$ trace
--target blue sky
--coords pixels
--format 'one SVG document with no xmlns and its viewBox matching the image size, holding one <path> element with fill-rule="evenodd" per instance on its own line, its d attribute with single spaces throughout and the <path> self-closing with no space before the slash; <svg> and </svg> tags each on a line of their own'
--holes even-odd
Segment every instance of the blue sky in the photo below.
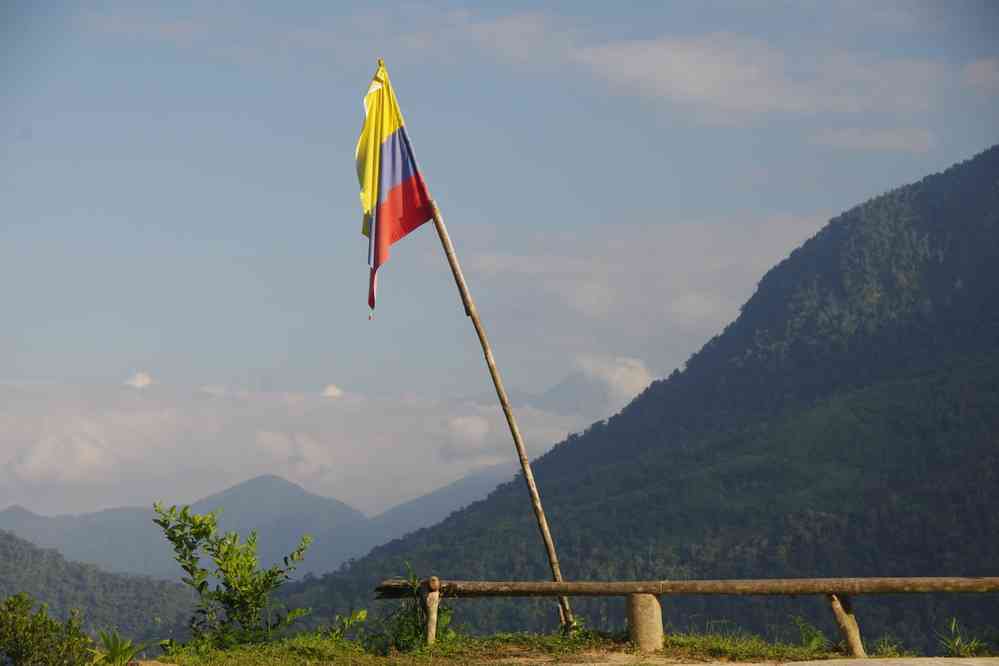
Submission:
<svg viewBox="0 0 999 666">
<path fill-rule="evenodd" d="M 269 469 L 372 512 L 512 454 L 488 394 L 488 376 L 431 226 L 398 243 L 381 274 L 377 317 L 366 319 L 366 259 L 352 155 L 361 121 L 361 100 L 379 56 L 385 57 L 425 177 L 444 214 L 510 388 L 538 394 L 575 372 L 607 388 L 606 413 L 550 414 L 527 406 L 534 452 L 618 407 L 652 377 L 666 375 L 735 316 L 763 273 L 833 216 L 865 199 L 974 155 L 999 140 L 999 9 L 991 2 L 745 2 L 698 3 L 118 3 L 10 3 L 1 11 L 0 172 L 0 391 L 7 391 L 0 499 L 51 512 L 152 501 L 172 487 L 194 496 Z M 386 469 L 398 470 L 390 487 L 380 486 Z"/>
</svg>

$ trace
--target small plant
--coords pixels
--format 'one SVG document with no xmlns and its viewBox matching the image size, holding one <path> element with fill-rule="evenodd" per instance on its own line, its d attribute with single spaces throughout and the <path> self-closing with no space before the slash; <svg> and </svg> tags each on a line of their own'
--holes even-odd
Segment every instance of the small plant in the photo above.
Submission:
<svg viewBox="0 0 999 666">
<path fill-rule="evenodd" d="M 829 641 L 822 631 L 799 616 L 792 616 L 792 621 L 796 627 L 799 633 L 801 646 L 810 651 L 814 651 L 819 652 L 827 649 L 829 645 Z"/>
<path fill-rule="evenodd" d="M 348 639 L 348 634 L 354 629 L 365 622 L 367 618 L 367 612 L 364 608 L 351 613 L 345 617 L 338 614 L 334 616 L 331 626 L 326 630 L 325 635 L 329 638 L 335 641 L 343 641 Z"/>
<path fill-rule="evenodd" d="M 889 634 L 885 634 L 874 643 L 871 654 L 877 657 L 893 657 L 891 658 L 914 656 L 914 653 L 904 650 L 900 642 Z"/>
<path fill-rule="evenodd" d="M 984 652 L 986 647 L 983 641 L 974 637 L 968 637 L 964 635 L 956 617 L 952 617 L 949 623 L 947 632 L 937 632 L 939 643 L 949 657 L 972 657 Z"/>
<path fill-rule="evenodd" d="M 90 659 L 91 639 L 82 631 L 82 615 L 74 609 L 65 623 L 48 616 L 47 605 L 43 604 L 33 614 L 34 600 L 28 595 L 23 593 L 6 598 L 0 605 L 0 664 L 20 666 L 42 666 L 87 663 Z"/>
<path fill-rule="evenodd" d="M 110 631 L 99 631 L 100 648 L 90 648 L 94 656 L 93 663 L 112 666 L 125 666 L 149 646 L 145 644 L 135 644 L 130 640 L 119 635 L 117 628 Z"/>
<path fill-rule="evenodd" d="M 174 548 L 176 560 L 186 574 L 181 580 L 197 592 L 199 601 L 190 625 L 195 642 L 204 641 L 211 646 L 219 647 L 269 638 L 274 631 L 287 626 L 309 612 L 304 609 L 294 609 L 281 616 L 273 616 L 270 595 L 289 579 L 311 542 L 311 536 L 304 536 L 295 550 L 283 559 L 284 566 L 273 566 L 265 570 L 259 570 L 256 532 L 252 531 L 244 543 L 234 531 L 219 536 L 217 526 L 217 511 L 201 515 L 192 513 L 189 506 L 164 508 L 156 502 L 154 523 L 160 527 Z M 201 552 L 207 553 L 215 566 L 211 573 L 200 565 Z M 213 576 L 219 581 L 212 590 L 209 585 L 209 576 Z"/>
</svg>

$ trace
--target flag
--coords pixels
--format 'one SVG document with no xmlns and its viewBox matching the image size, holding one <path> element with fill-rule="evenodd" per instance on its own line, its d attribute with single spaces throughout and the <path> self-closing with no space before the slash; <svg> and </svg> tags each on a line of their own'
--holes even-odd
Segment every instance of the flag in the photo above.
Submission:
<svg viewBox="0 0 999 666">
<path fill-rule="evenodd" d="M 368 304 L 372 310 L 375 306 L 377 268 L 388 261 L 391 245 L 433 217 L 431 199 L 424 181 L 419 172 L 404 125 L 404 121 L 383 62 L 379 59 L 377 71 L 364 98 L 365 120 L 358 141 L 355 153 L 363 215 L 362 232 L 369 240 L 368 260 L 370 271 Z"/>
</svg>

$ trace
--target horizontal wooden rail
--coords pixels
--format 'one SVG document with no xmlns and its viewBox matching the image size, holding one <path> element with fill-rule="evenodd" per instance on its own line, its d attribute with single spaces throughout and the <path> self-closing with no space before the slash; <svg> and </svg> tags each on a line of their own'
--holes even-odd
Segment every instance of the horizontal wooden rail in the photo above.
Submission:
<svg viewBox="0 0 999 666">
<path fill-rule="evenodd" d="M 867 656 L 849 595 L 915 593 L 976 593 L 999 592 L 999 577 L 926 577 L 836 578 L 702 580 L 620 581 L 447 581 L 433 577 L 421 582 L 417 591 L 422 600 L 427 619 L 426 636 L 429 645 L 435 641 L 438 605 L 440 597 L 624 596 L 628 597 L 629 633 L 640 650 L 649 652 L 661 649 L 663 644 L 663 626 L 659 596 L 674 595 L 825 595 L 851 655 L 862 658 Z M 410 598 L 414 593 L 412 582 L 397 578 L 385 580 L 376 587 L 377 599 Z"/>
<path fill-rule="evenodd" d="M 599 581 L 567 581 L 563 582 L 537 581 L 477 581 L 439 580 L 439 588 L 441 597 L 517 597 L 540 596 L 624 596 L 632 594 L 671 595 L 792 595 L 818 594 L 857 595 L 862 594 L 999 592 L 999 577 L 891 577 L 887 578 L 812 578 L 790 579 L 678 580 L 609 582 Z M 404 579 L 387 579 L 376 587 L 376 597 L 381 599 L 402 598 L 413 595 L 411 584 Z"/>
</svg>

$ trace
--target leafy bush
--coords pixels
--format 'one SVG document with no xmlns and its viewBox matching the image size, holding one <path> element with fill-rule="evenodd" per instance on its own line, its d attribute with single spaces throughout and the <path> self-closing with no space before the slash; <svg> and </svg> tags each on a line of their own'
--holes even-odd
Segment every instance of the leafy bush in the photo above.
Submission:
<svg viewBox="0 0 999 666">
<path fill-rule="evenodd" d="M 0 664 L 16 666 L 45 666 L 85 664 L 90 662 L 91 640 L 83 631 L 81 614 L 76 610 L 71 611 L 69 618 L 63 623 L 49 616 L 47 605 L 43 604 L 33 614 L 34 599 L 23 593 L 6 598 L 0 605 Z"/>
<path fill-rule="evenodd" d="M 361 609 L 352 612 L 346 616 L 336 614 L 331 625 L 324 633 L 326 637 L 334 641 L 341 642 L 346 640 L 350 640 L 352 633 L 357 633 L 358 629 L 367 619 L 367 609 Z"/>
<path fill-rule="evenodd" d="M 235 532 L 218 535 L 217 511 L 201 515 L 192 513 L 189 506 L 164 508 L 159 502 L 153 508 L 157 516 L 154 520 L 174 548 L 176 560 L 187 575 L 181 581 L 196 590 L 199 597 L 198 605 L 189 623 L 195 640 L 217 647 L 255 641 L 270 637 L 274 631 L 288 626 L 296 619 L 309 612 L 300 608 L 276 616 L 269 597 L 289 578 L 311 542 L 311 536 L 303 536 L 297 548 L 283 559 L 284 566 L 276 565 L 260 571 L 257 553 L 256 531 L 252 531 L 244 543 Z M 210 572 L 199 564 L 202 551 L 214 562 L 214 571 Z M 211 589 L 209 576 L 214 576 L 219 582 Z M 170 643 L 164 646 L 168 649 L 174 644 Z"/>
<path fill-rule="evenodd" d="M 135 644 L 129 639 L 124 639 L 116 629 L 109 631 L 99 630 L 100 647 L 90 649 L 94 656 L 93 663 L 110 666 L 125 666 L 149 646 L 145 644 Z"/>
</svg>

